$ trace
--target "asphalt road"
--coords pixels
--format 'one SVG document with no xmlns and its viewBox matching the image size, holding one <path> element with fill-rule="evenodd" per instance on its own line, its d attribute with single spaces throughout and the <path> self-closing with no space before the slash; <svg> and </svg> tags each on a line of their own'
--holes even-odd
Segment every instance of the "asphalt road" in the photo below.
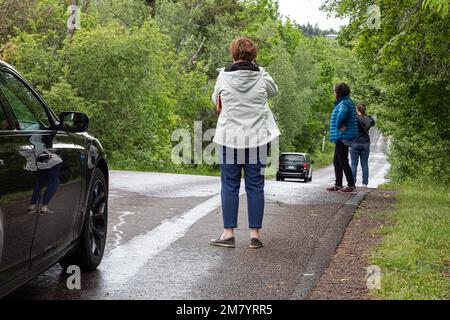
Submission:
<svg viewBox="0 0 450 320">
<path fill-rule="evenodd" d="M 237 231 L 237 249 L 226 249 L 209 246 L 209 240 L 221 234 L 220 195 L 220 179 L 216 177 L 113 171 L 111 175 L 110 207 L 107 244 L 104 260 L 97 271 L 82 275 L 82 290 L 69 290 L 66 285 L 67 276 L 59 265 L 54 266 L 30 282 L 9 295 L 7 299 L 304 299 L 325 267 L 341 238 L 353 210 L 364 194 L 354 195 L 325 192 L 325 187 L 333 183 L 333 167 L 313 171 L 313 183 L 266 181 L 266 212 L 262 237 L 265 247 L 259 250 L 249 249 L 249 234 L 247 228 L 246 199 L 243 190 L 241 195 L 240 227 Z M 370 162 L 371 180 L 369 187 L 375 187 L 384 182 L 388 165 L 385 154 L 386 142 L 374 131 Z"/>
</svg>

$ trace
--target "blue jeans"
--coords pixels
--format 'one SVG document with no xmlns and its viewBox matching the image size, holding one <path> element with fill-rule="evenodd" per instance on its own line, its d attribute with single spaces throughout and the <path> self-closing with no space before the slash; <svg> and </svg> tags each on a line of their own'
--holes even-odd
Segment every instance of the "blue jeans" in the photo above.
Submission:
<svg viewBox="0 0 450 320">
<path fill-rule="evenodd" d="M 35 205 L 38 203 L 41 192 L 46 185 L 46 189 L 43 195 L 41 204 L 45 206 L 49 204 L 54 195 L 57 191 L 60 183 L 59 178 L 59 173 L 61 165 L 57 165 L 52 168 L 44 170 L 37 170 L 37 178 L 34 189 L 32 197 L 30 204 Z"/>
<path fill-rule="evenodd" d="M 244 175 L 248 206 L 248 220 L 250 229 L 261 229 L 263 220 L 265 199 L 264 194 L 264 186 L 265 182 L 264 169 L 267 157 L 267 150 L 265 147 L 256 149 L 243 149 L 239 150 L 222 147 L 222 152 L 220 153 L 221 173 L 221 199 L 223 220 L 224 228 L 238 228 L 239 194 L 241 181 L 242 169 L 244 170 Z"/>
<path fill-rule="evenodd" d="M 359 159 L 361 159 L 361 163 L 363 175 L 363 184 L 368 186 L 369 176 L 369 170 L 368 161 L 370 153 L 370 143 L 357 143 L 352 146 L 350 150 L 351 158 L 351 166 L 355 184 L 357 179 L 357 170 Z"/>
</svg>

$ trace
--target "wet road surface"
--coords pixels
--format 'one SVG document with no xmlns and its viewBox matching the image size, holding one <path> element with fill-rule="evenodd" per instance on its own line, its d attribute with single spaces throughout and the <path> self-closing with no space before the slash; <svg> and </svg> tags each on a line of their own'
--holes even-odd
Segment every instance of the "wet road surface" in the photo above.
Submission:
<svg viewBox="0 0 450 320">
<path fill-rule="evenodd" d="M 262 236 L 265 247 L 259 250 L 248 249 L 249 239 L 245 192 L 241 190 L 239 221 L 240 228 L 236 230 L 237 248 L 226 249 L 209 246 L 209 240 L 220 235 L 222 221 L 220 211 L 220 179 L 216 177 L 112 171 L 111 176 L 110 207 L 107 244 L 104 259 L 98 270 L 92 273 L 82 274 L 82 290 L 68 290 L 66 284 L 67 276 L 58 264 L 11 294 L 5 299 L 289 299 L 296 298 L 306 284 L 305 278 L 316 276 L 323 271 L 321 266 L 310 263 L 322 255 L 330 256 L 336 243 L 329 244 L 324 240 L 334 235 L 340 238 L 346 226 L 336 227 L 336 220 L 342 209 L 355 195 L 324 192 L 325 186 L 333 184 L 333 167 L 313 171 L 313 183 L 266 181 L 266 211 Z M 385 182 L 385 174 L 389 168 L 385 154 L 386 142 L 377 133 L 372 136 L 372 151 L 370 161 L 371 179 L 370 188 Z"/>
</svg>

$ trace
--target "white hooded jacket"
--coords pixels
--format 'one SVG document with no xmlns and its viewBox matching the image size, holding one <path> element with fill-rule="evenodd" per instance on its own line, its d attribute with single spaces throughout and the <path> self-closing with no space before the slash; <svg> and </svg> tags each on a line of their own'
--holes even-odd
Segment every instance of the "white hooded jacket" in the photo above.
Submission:
<svg viewBox="0 0 450 320">
<path fill-rule="evenodd" d="M 222 110 L 218 120 L 214 142 L 219 145 L 236 149 L 246 149 L 259 147 L 267 144 L 281 135 L 277 125 L 273 114 L 268 104 L 268 100 L 273 97 L 278 93 L 278 88 L 272 78 L 264 69 L 260 68 L 260 71 L 241 70 L 229 72 L 225 72 L 225 69 L 221 69 L 212 98 L 215 105 L 220 94 L 222 105 Z"/>
</svg>

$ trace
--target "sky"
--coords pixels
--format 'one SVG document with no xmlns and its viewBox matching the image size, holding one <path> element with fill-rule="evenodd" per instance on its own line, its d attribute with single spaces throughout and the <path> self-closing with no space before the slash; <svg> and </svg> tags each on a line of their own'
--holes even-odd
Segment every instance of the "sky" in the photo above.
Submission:
<svg viewBox="0 0 450 320">
<path fill-rule="evenodd" d="M 319 10 L 320 6 L 325 1 L 321 0 L 279 0 L 280 10 L 281 14 L 285 17 L 289 16 L 291 19 L 296 20 L 297 23 L 301 24 L 305 24 L 309 21 L 314 26 L 317 22 L 321 29 L 328 29 L 332 28 L 339 31 L 341 25 L 347 24 L 347 20 L 343 20 L 337 19 L 333 17 L 328 18 L 326 13 Z"/>
</svg>

